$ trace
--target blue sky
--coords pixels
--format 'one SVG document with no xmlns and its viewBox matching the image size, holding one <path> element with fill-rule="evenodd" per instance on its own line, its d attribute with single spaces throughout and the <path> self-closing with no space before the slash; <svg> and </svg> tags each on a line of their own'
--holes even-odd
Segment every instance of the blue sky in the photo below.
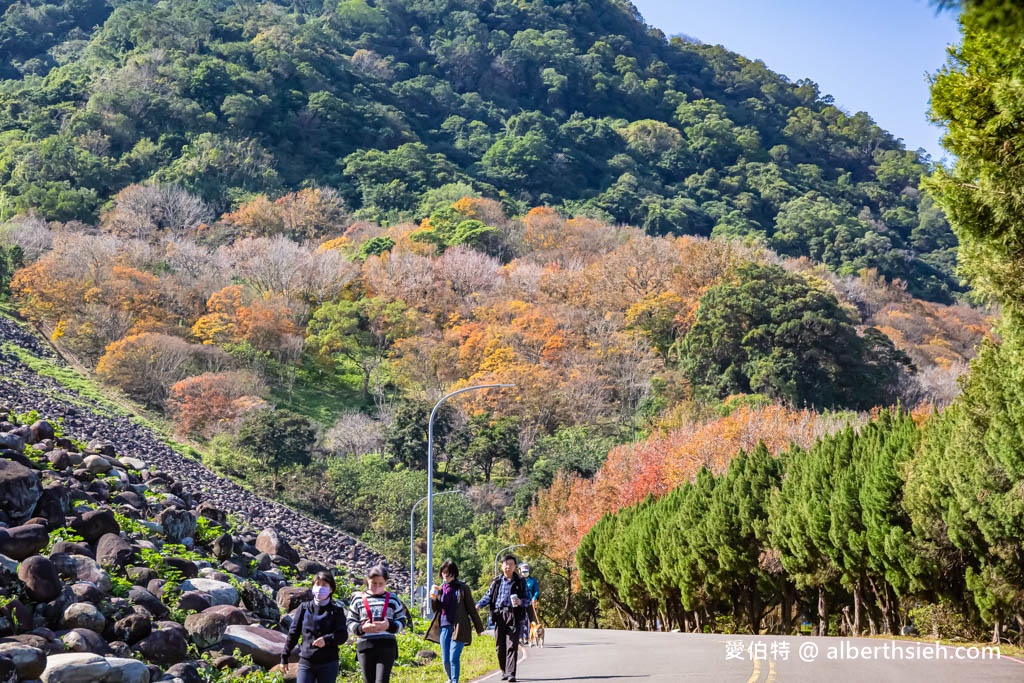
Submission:
<svg viewBox="0 0 1024 683">
<path fill-rule="evenodd" d="M 926 76 L 937 71 L 946 61 L 946 47 L 960 40 L 954 12 L 938 13 L 924 0 L 715 0 L 632 0 L 648 23 L 669 35 L 684 34 L 711 44 L 719 44 L 748 58 L 762 60 L 771 70 L 785 75 L 793 81 L 806 77 L 816 82 L 823 94 L 833 95 L 836 105 L 849 112 L 865 111 L 883 128 L 903 140 L 909 149 L 924 148 L 936 161 L 946 156 L 938 141 L 943 131 L 926 120 L 929 95 Z"/>
</svg>

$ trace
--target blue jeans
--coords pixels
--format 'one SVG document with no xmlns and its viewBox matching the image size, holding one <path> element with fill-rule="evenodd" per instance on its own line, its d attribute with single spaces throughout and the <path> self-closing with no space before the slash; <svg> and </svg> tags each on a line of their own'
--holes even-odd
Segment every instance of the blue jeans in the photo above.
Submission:
<svg viewBox="0 0 1024 683">
<path fill-rule="evenodd" d="M 440 626 L 440 647 L 443 666 L 448 676 L 451 683 L 458 683 L 460 674 L 460 664 L 461 654 L 465 644 L 454 639 L 453 636 L 454 629 L 452 625 Z"/>
<path fill-rule="evenodd" d="M 312 665 L 306 661 L 300 660 L 297 667 L 297 683 L 335 683 L 339 674 L 340 664 L 338 660 L 318 665 Z"/>
</svg>

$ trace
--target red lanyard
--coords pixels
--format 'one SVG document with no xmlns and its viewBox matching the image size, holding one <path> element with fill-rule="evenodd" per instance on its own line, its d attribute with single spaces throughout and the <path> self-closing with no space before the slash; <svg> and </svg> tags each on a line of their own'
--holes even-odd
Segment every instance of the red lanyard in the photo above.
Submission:
<svg viewBox="0 0 1024 683">
<path fill-rule="evenodd" d="M 373 616 L 367 596 L 364 594 L 363 600 L 368 622 L 374 622 Z M 384 595 L 384 602 L 380 620 L 383 621 L 386 617 L 390 597 L 390 593 L 386 592 Z"/>
</svg>

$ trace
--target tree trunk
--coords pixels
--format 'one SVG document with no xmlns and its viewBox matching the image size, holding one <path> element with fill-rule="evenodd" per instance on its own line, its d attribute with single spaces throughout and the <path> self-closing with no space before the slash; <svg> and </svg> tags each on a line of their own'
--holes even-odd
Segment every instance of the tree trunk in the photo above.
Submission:
<svg viewBox="0 0 1024 683">
<path fill-rule="evenodd" d="M 828 635 L 829 621 L 829 599 L 825 587 L 821 586 L 818 590 L 818 617 L 819 621 L 818 628 L 818 636 L 824 636 Z"/>
<path fill-rule="evenodd" d="M 783 581 L 781 592 L 781 627 L 783 635 L 789 635 L 792 631 L 792 601 L 789 588 Z"/>
<path fill-rule="evenodd" d="M 862 588 L 862 584 L 859 578 L 853 590 L 854 610 L 853 620 L 851 630 L 852 631 L 851 635 L 855 637 L 860 635 L 861 605 L 862 599 L 861 594 Z"/>
<path fill-rule="evenodd" d="M 1001 626 L 999 618 L 997 617 L 994 623 L 992 642 L 995 646 L 1000 644 L 1000 640 Z"/>
</svg>

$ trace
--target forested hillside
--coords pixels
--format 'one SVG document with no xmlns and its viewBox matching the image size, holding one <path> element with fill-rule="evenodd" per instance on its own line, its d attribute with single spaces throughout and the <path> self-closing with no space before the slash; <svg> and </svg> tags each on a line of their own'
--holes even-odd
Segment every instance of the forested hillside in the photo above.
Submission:
<svg viewBox="0 0 1024 683">
<path fill-rule="evenodd" d="M 974 288 L 1000 304 L 1003 316 L 962 380 L 963 393 L 941 413 L 884 412 L 807 445 L 796 438 L 788 448 L 777 449 L 770 441 L 742 444 L 744 451 L 724 465 L 719 459 L 698 464 L 677 488 L 649 486 L 649 481 L 616 477 L 611 454 L 599 476 L 587 481 L 567 476 L 538 497 L 523 537 L 535 547 L 565 556 L 571 549 L 582 587 L 604 597 L 606 611 L 644 629 L 657 619 L 685 628 L 791 632 L 799 621 L 816 621 L 819 634 L 896 633 L 907 626 L 936 637 L 983 638 L 987 630 L 993 643 L 1024 642 L 1024 497 L 1024 463 L 1022 399 L 1022 311 L 1021 138 L 1019 115 L 1024 12 L 1018 5 L 994 0 L 937 3 L 960 8 L 963 40 L 933 81 L 931 116 L 949 129 L 943 144 L 958 158 L 953 168 L 940 170 L 926 185 L 949 216 L 961 243 L 961 256 Z M 551 509 L 572 509 L 575 527 L 567 527 Z M 574 540 L 546 541 L 557 531 Z M 687 452 L 678 446 L 670 452 L 675 460 Z M 603 509 L 593 511 L 595 496 Z"/>
<path fill-rule="evenodd" d="M 472 193 L 501 200 L 510 215 L 544 203 L 575 214 L 642 227 L 650 233 L 754 238 L 785 255 L 806 255 L 848 275 L 868 266 L 907 283 L 916 296 L 946 302 L 961 288 L 952 274 L 954 238 L 940 212 L 916 190 L 928 163 L 875 124 L 868 114 L 843 112 L 809 80 L 791 81 L 720 47 L 672 39 L 643 24 L 634 7 L 624 0 L 393 0 L 128 2 L 70 1 L 60 3 L 7 2 L 0 30 L 0 195 L 3 216 L 30 211 L 55 220 L 94 220 L 124 186 L 145 181 L 175 184 L 202 198 L 218 214 L 263 193 L 273 198 L 304 187 L 335 188 L 349 211 L 361 218 L 388 222 L 425 217 L 438 205 Z"/>
<path fill-rule="evenodd" d="M 843 603 L 851 606 L 848 633 L 867 621 L 892 629 L 915 607 L 964 618 L 963 635 L 1020 614 L 1014 518 L 1003 527 L 988 494 L 1011 505 L 1017 475 L 1015 358 L 1018 275 L 1015 222 L 1012 107 L 996 117 L 1007 129 L 984 147 L 986 166 L 975 160 L 976 129 L 995 135 L 983 119 L 954 138 L 957 169 L 936 169 L 862 113 L 845 113 L 808 81 L 792 82 L 720 47 L 664 37 L 621 0 L 382 0 L 4 3 L 0 42 L 0 298 L 49 338 L 68 359 L 185 444 L 180 450 L 253 489 L 354 533 L 398 564 L 407 559 L 410 511 L 426 490 L 427 420 L 435 401 L 448 391 L 481 383 L 508 382 L 514 388 L 466 394 L 446 404 L 435 422 L 437 490 L 455 494 L 437 500 L 435 554 L 456 558 L 470 584 L 486 579 L 496 550 L 520 542 L 545 583 L 548 623 L 651 625 L 654 621 L 700 629 L 788 628 L 801 613 L 835 632 Z M 956 60 L 936 83 L 935 117 L 955 122 L 976 84 L 960 85 Z M 966 272 L 993 307 L 981 310 L 953 272 L 960 236 Z M 805 554 L 794 546 L 802 504 L 820 503 Z M 977 479 L 962 480 L 973 458 L 990 458 Z M 986 178 L 983 203 L 969 191 L 978 176 Z M 883 450 L 863 446 L 866 435 L 887 441 Z M 633 551 L 678 546 L 654 558 Z M 983 346 L 969 381 L 960 378 Z"/>
</svg>

